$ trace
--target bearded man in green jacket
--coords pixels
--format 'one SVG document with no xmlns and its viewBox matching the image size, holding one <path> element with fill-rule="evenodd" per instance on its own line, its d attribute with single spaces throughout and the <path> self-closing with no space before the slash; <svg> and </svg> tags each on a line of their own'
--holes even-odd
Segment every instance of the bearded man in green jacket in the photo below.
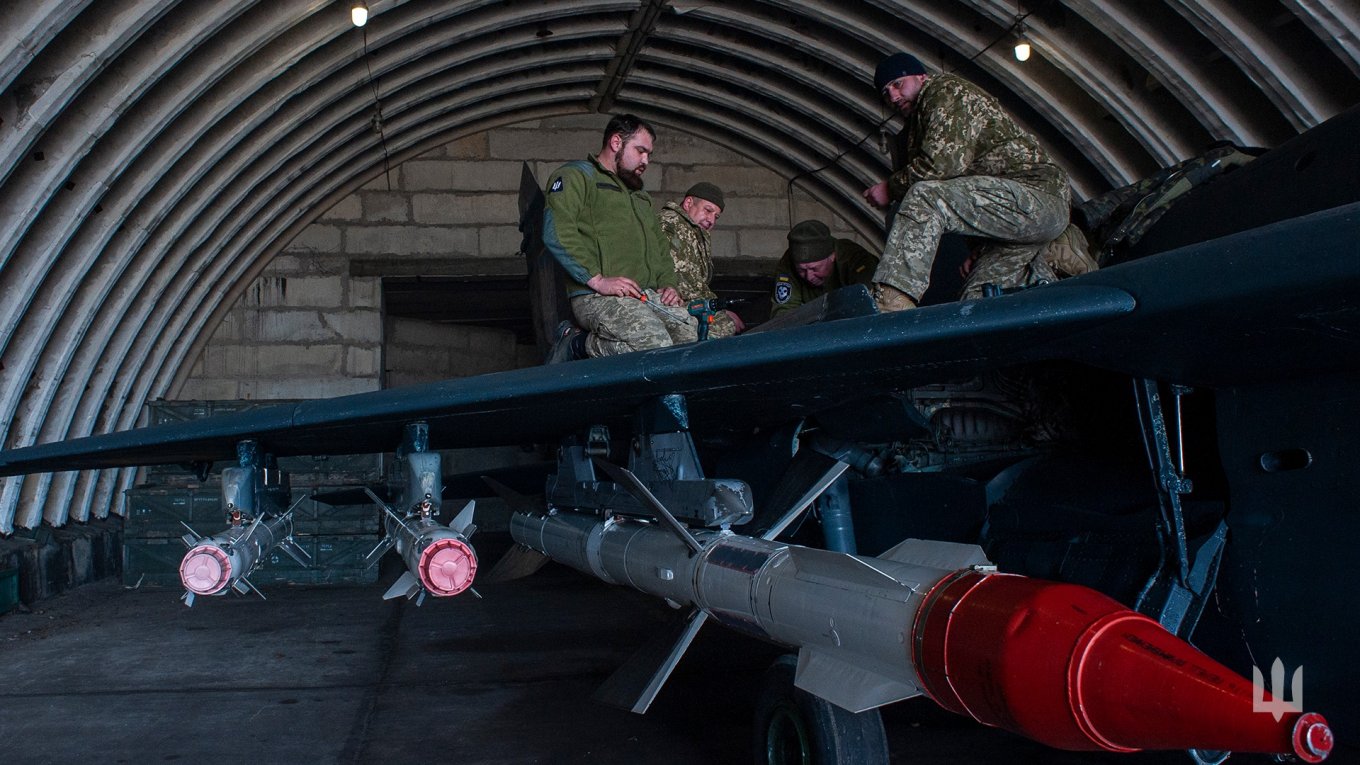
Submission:
<svg viewBox="0 0 1360 765">
<path fill-rule="evenodd" d="M 1071 194 L 1066 173 L 1054 163 L 1033 135 L 1019 127 L 992 96 L 967 80 L 950 74 L 928 74 L 918 59 L 903 52 L 886 57 L 876 69 L 875 84 L 885 100 L 905 116 L 906 148 L 898 170 L 888 179 L 865 190 L 864 199 L 880 209 L 897 202 L 884 253 L 873 279 L 875 299 L 882 311 L 915 308 L 925 291 L 942 233 L 951 232 L 970 236 L 978 243 L 977 256 L 963 288 L 963 298 L 980 297 L 986 282 L 1005 288 L 1032 285 L 1057 278 L 1042 256 L 1045 246 L 1059 236 L 1068 225 Z"/>
<path fill-rule="evenodd" d="M 650 160 L 656 133 L 652 127 L 634 115 L 613 116 L 604 132 L 604 142 L 597 155 L 565 164 L 549 177 L 545 194 L 544 245 L 564 269 L 573 313 L 586 335 L 565 322 L 560 327 L 548 362 L 612 355 L 697 341 L 697 326 L 680 299 L 668 238 L 662 231 L 650 197 L 643 189 L 642 177 Z"/>
</svg>

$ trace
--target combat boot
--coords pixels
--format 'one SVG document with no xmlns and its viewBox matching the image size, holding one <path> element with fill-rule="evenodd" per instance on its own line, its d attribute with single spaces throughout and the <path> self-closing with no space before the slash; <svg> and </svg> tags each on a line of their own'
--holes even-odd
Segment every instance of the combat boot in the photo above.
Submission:
<svg viewBox="0 0 1360 765">
<path fill-rule="evenodd" d="M 885 283 L 875 282 L 872 289 L 872 296 L 880 313 L 885 313 L 913 309 L 917 307 L 916 301 L 908 295 L 900 290 Z"/>
<path fill-rule="evenodd" d="M 577 360 L 583 357 L 577 354 L 575 339 L 582 334 L 581 330 L 568 320 L 562 320 L 555 330 L 555 339 L 549 351 L 545 364 L 554 364 Z"/>
</svg>

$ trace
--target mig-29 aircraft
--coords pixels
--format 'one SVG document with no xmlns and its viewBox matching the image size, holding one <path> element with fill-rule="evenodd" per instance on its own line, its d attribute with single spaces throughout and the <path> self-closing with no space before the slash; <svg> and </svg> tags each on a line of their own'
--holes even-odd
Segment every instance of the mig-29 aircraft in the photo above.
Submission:
<svg viewBox="0 0 1360 765">
<path fill-rule="evenodd" d="M 396 451 L 399 472 L 385 506 L 388 535 L 411 569 L 390 595 L 451 595 L 469 588 L 477 571 L 470 510 L 445 527 L 435 522 L 442 494 L 437 449 L 534 443 L 561 444 L 541 501 L 512 494 L 515 548 L 494 574 L 509 579 L 553 558 L 606 581 L 639 588 L 682 608 L 675 627 L 610 678 L 599 698 L 639 712 L 646 709 L 700 627 L 708 620 L 797 650 L 797 661 L 775 666 L 758 716 L 770 756 L 863 762 L 887 757 L 877 706 L 923 693 L 947 708 L 1061 748 L 1083 750 L 1189 749 L 1198 762 L 1219 762 L 1227 750 L 1270 752 L 1321 762 L 1335 746 L 1326 719 L 1288 706 L 1279 681 L 1265 694 L 1241 675 L 1272 662 L 1307 668 L 1307 701 L 1344 730 L 1360 722 L 1350 697 L 1360 660 L 1351 633 L 1360 598 L 1348 582 L 1347 555 L 1360 535 L 1360 472 L 1360 196 L 1359 110 L 1353 109 L 1185 195 L 1136 243 L 1124 243 L 1097 272 L 1016 293 L 878 316 L 862 287 L 833 293 L 777 327 L 717 341 L 289 405 L 0 452 L 0 475 L 237 459 L 231 499 L 256 528 L 287 514 L 269 502 L 274 457 Z M 206 552 L 195 580 L 222 591 L 245 564 Z M 531 268 L 543 332 L 556 322 L 552 268 Z M 531 261 L 545 263 L 541 246 L 525 246 Z M 535 243 L 530 204 L 525 242 Z"/>
</svg>

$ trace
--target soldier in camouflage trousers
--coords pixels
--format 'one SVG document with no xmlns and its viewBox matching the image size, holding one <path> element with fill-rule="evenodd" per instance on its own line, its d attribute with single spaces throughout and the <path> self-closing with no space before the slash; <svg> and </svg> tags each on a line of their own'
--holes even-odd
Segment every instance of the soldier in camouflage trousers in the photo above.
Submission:
<svg viewBox="0 0 1360 765">
<path fill-rule="evenodd" d="M 667 240 L 642 181 L 653 148 L 654 130 L 644 121 L 632 115 L 617 115 L 606 125 L 603 144 L 598 155 L 562 166 L 549 177 L 545 200 L 543 244 L 564 269 L 573 314 L 585 333 L 565 321 L 560 325 L 547 362 L 551 363 L 659 348 L 697 340 L 697 323 L 688 313 L 675 288 L 676 278 Z"/>
<path fill-rule="evenodd" d="M 713 268 L 710 231 L 714 227 L 724 208 L 724 195 L 715 184 L 700 182 L 689 188 L 679 204 L 668 202 L 658 216 L 662 230 L 671 241 L 670 255 L 673 259 L 677 281 L 677 289 L 682 301 L 717 298 L 710 286 Z M 729 337 L 743 330 L 745 325 L 736 313 L 728 310 L 714 314 L 708 330 L 708 338 L 713 339 Z"/>
<path fill-rule="evenodd" d="M 1062 234 L 1069 222 L 1070 190 L 1065 172 L 1054 164 L 1033 136 L 1019 128 L 994 98 L 963 78 L 945 74 L 928 75 L 917 58 L 901 52 L 885 58 L 876 71 L 876 85 L 885 98 L 906 117 L 906 146 L 900 169 L 885 181 L 865 190 L 865 199 L 881 209 L 900 199 L 875 278 L 874 296 L 882 311 L 916 307 L 929 284 L 930 273 L 942 233 L 959 233 L 982 240 L 977 259 L 964 287 L 963 298 L 979 297 L 986 282 L 1005 288 L 1030 285 L 1057 278 L 1042 255 L 1047 244 Z"/>
</svg>

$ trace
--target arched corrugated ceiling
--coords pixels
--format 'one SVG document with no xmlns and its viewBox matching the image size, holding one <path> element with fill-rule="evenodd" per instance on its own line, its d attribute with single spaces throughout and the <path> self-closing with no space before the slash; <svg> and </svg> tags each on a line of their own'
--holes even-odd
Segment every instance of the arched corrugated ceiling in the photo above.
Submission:
<svg viewBox="0 0 1360 765">
<path fill-rule="evenodd" d="M 881 220 L 859 200 L 859 192 L 888 169 L 875 137 L 853 148 L 886 115 L 870 84 L 873 66 L 885 52 L 910 49 L 934 69 L 957 70 L 997 94 L 1070 171 L 1079 197 L 1095 194 L 1197 152 L 1214 140 L 1272 146 L 1360 101 L 1360 8 L 1354 0 L 1038 0 L 1021 4 L 983 0 L 745 0 L 718 2 L 699 0 L 370 0 L 371 20 L 362 32 L 349 23 L 349 0 L 31 0 L 6 5 L 0 20 L 0 419 L 7 448 L 130 427 L 147 399 L 165 394 L 238 293 L 284 244 L 329 206 L 393 164 L 463 135 L 534 118 L 572 113 L 633 111 L 668 127 L 701 134 L 792 177 L 849 150 L 834 166 L 799 183 L 865 231 L 881 230 Z M 7 479 L 0 497 L 0 531 L 104 516 L 131 470 Z M 1012 59 L 1005 34 L 1022 11 L 1036 55 L 1022 66 Z M 382 136 L 373 128 L 380 99 Z"/>
</svg>

